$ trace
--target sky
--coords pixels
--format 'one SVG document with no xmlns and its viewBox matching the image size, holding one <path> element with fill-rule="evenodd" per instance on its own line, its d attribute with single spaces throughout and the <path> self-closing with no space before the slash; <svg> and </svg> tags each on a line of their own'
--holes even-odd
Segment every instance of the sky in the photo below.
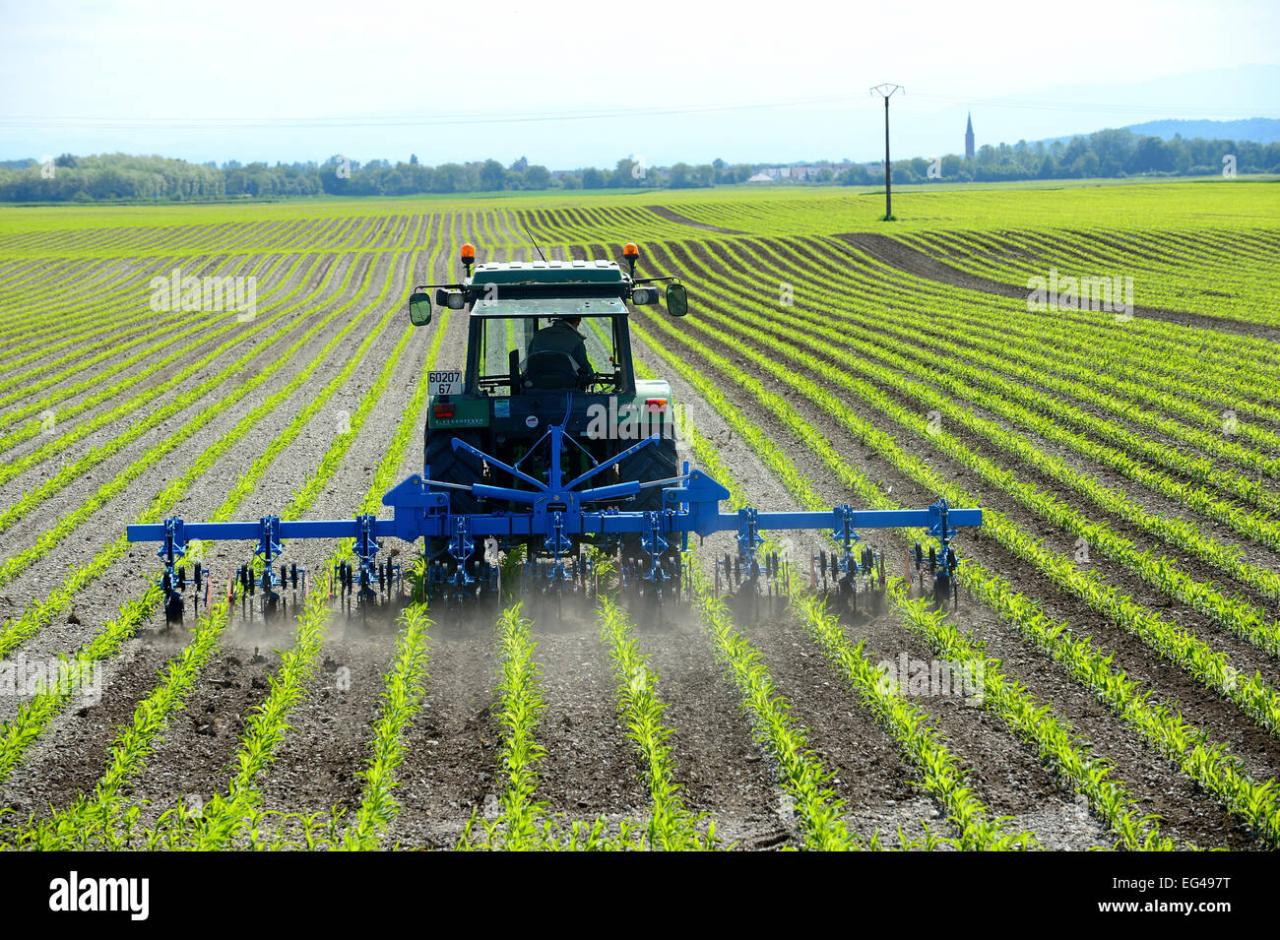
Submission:
<svg viewBox="0 0 1280 940">
<path fill-rule="evenodd" d="M 784 162 L 824 159 L 877 160 L 883 149 L 883 104 L 868 88 L 887 81 L 906 88 L 891 103 L 894 156 L 933 156 L 962 149 L 965 115 L 972 112 L 978 143 L 1039 139 L 1164 118 L 1280 117 L 1280 4 L 1274 0 L 1074 0 L 1070 3 L 998 2 L 864 4 L 648 0 L 642 4 L 536 3 L 495 0 L 471 3 L 256 0 L 252 2 L 0 0 L 0 159 L 106 152 L 155 153 L 201 161 L 406 159 L 411 152 L 428 164 L 494 157 L 508 164 L 521 156 L 556 169 L 612 164 L 626 156 L 659 166 L 677 161 Z"/>
</svg>

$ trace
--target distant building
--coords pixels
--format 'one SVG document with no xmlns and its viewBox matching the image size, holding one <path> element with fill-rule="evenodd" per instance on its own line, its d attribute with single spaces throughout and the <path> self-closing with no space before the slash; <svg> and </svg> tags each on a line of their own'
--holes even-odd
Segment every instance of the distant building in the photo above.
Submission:
<svg viewBox="0 0 1280 940">
<path fill-rule="evenodd" d="M 968 119 L 965 135 L 965 155 L 966 159 L 972 159 L 975 154 L 975 143 L 971 117 L 970 112 Z"/>
<path fill-rule="evenodd" d="M 749 183 L 770 183 L 774 182 L 774 178 L 770 176 L 767 172 L 760 172 L 750 177 L 747 181 Z"/>
</svg>

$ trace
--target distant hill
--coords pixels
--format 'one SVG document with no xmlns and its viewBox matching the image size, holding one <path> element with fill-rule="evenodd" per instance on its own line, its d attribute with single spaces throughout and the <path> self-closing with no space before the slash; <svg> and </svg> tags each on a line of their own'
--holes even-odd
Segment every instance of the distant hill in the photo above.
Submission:
<svg viewBox="0 0 1280 940">
<path fill-rule="evenodd" d="M 1118 129 L 1128 131 L 1138 136 L 1153 137 L 1168 141 L 1179 135 L 1183 140 L 1227 140 L 1265 144 L 1280 142 L 1280 119 L 1264 118 L 1250 118 L 1234 120 L 1193 120 L 1171 119 L 1152 121 L 1126 126 Z M 1075 137 L 1086 137 L 1088 134 L 1075 134 L 1045 139 L 1043 144 L 1068 143 Z"/>
<path fill-rule="evenodd" d="M 1280 141 L 1280 120 L 1269 118 L 1252 118 L 1246 119 L 1222 121 L 1210 120 L 1162 120 L 1130 125 L 1126 129 L 1138 135 L 1157 137 L 1165 141 L 1179 135 L 1184 139 L 1194 138 L 1245 141 L 1267 144 Z"/>
</svg>

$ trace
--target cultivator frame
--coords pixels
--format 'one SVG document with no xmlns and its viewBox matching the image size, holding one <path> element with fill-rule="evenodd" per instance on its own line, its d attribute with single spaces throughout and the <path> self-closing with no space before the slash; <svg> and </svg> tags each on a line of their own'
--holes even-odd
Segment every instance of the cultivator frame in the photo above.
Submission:
<svg viewBox="0 0 1280 940">
<path fill-rule="evenodd" d="M 451 563 L 428 573 L 428 588 L 459 598 L 478 595 L 497 584 L 497 569 L 484 555 L 482 544 L 492 539 L 501 550 L 525 544 L 528 564 L 540 562 L 546 585 L 552 589 L 587 580 L 575 547 L 584 541 L 608 545 L 626 536 L 638 536 L 641 554 L 622 571 L 624 578 L 660 596 L 666 584 L 684 581 L 681 559 L 691 537 L 734 532 L 737 554 L 716 562 L 716 587 L 790 581 L 791 564 L 774 553 L 758 558 L 764 531 L 826 531 L 839 546 L 821 560 L 821 584 L 856 595 L 858 579 L 884 579 L 884 554 L 859 544 L 859 531 L 917 527 L 937 542 L 925 553 L 918 543 L 913 556 L 918 574 L 932 577 L 937 598 L 952 597 L 957 559 L 951 543 L 959 528 L 981 526 L 981 509 L 952 507 L 943 499 L 923 509 L 864 510 L 841 504 L 824 511 L 762 512 L 749 506 L 727 513 L 719 507 L 730 493 L 711 477 L 685 463 L 681 474 L 670 479 L 589 485 L 597 476 L 661 438 L 655 434 L 567 481 L 559 457 L 566 444 L 577 444 L 562 425 L 551 425 L 541 440 L 550 450 L 548 478 L 545 482 L 455 437 L 452 447 L 466 451 L 526 487 L 447 483 L 430 479 L 430 470 L 407 477 L 382 497 L 393 518 L 362 514 L 347 520 L 283 520 L 271 514 L 255 521 L 188 522 L 179 517 L 127 527 L 128 542 L 161 542 L 158 554 L 166 566 L 162 579 L 169 619 L 181 619 L 187 580 L 183 561 L 191 541 L 255 541 L 256 575 L 246 581 L 247 566 L 240 569 L 240 581 L 251 593 L 259 587 L 265 600 L 274 602 L 282 585 L 296 582 L 298 568 L 275 567 L 286 543 L 296 539 L 352 539 L 355 561 L 339 577 L 339 590 L 369 601 L 403 579 L 398 562 L 378 562 L 383 539 L 394 538 L 411 544 L 421 539 L 446 539 Z M 522 508 L 480 513 L 452 513 L 449 493 L 460 489 L 485 500 Z M 652 487 L 662 487 L 662 509 L 637 512 L 611 507 L 592 509 L 594 503 L 618 503 Z M 207 584 L 208 571 L 197 569 L 197 580 Z"/>
</svg>

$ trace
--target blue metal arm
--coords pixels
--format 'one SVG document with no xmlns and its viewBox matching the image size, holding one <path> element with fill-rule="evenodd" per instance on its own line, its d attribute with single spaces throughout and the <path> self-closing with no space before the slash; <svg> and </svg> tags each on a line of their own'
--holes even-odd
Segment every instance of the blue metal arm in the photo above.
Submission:
<svg viewBox="0 0 1280 940">
<path fill-rule="evenodd" d="M 657 439 L 648 438 L 567 483 L 563 482 L 559 457 L 563 427 L 550 427 L 551 457 L 547 482 L 542 482 L 456 438 L 453 445 L 534 486 L 529 490 L 475 483 L 468 486 L 434 483 L 415 473 L 384 495 L 382 502 L 394 511 L 391 520 L 363 514 L 350 520 L 286 521 L 270 515 L 255 522 L 190 523 L 175 517 L 160 523 L 128 526 L 129 542 L 158 541 L 170 576 L 191 539 L 258 542 L 257 552 L 269 564 L 289 539 L 353 539 L 363 575 L 372 575 L 380 538 L 394 537 L 409 542 L 422 538 L 445 538 L 461 569 L 474 551 L 477 539 L 540 538 L 558 566 L 572 536 L 637 534 L 650 558 L 649 577 L 662 577 L 660 559 L 672 537 L 680 537 L 683 546 L 691 534 L 704 537 L 720 532 L 736 532 L 740 557 L 754 568 L 761 530 L 827 530 L 843 545 L 842 565 L 849 566 L 858 529 L 921 528 L 940 541 L 949 576 L 955 562 L 948 545 L 957 527 L 981 526 L 981 509 L 954 509 L 944 499 L 924 509 L 858 510 L 844 504 L 827 511 L 761 512 L 748 507 L 732 513 L 719 510 L 729 491 L 704 473 L 692 469 L 668 481 L 630 481 L 581 490 L 576 487 Z M 449 490 L 464 489 L 478 497 L 527 506 L 527 511 L 456 514 L 450 512 Z M 624 499 L 653 486 L 663 486 L 662 511 L 592 510 L 589 503 Z"/>
</svg>

